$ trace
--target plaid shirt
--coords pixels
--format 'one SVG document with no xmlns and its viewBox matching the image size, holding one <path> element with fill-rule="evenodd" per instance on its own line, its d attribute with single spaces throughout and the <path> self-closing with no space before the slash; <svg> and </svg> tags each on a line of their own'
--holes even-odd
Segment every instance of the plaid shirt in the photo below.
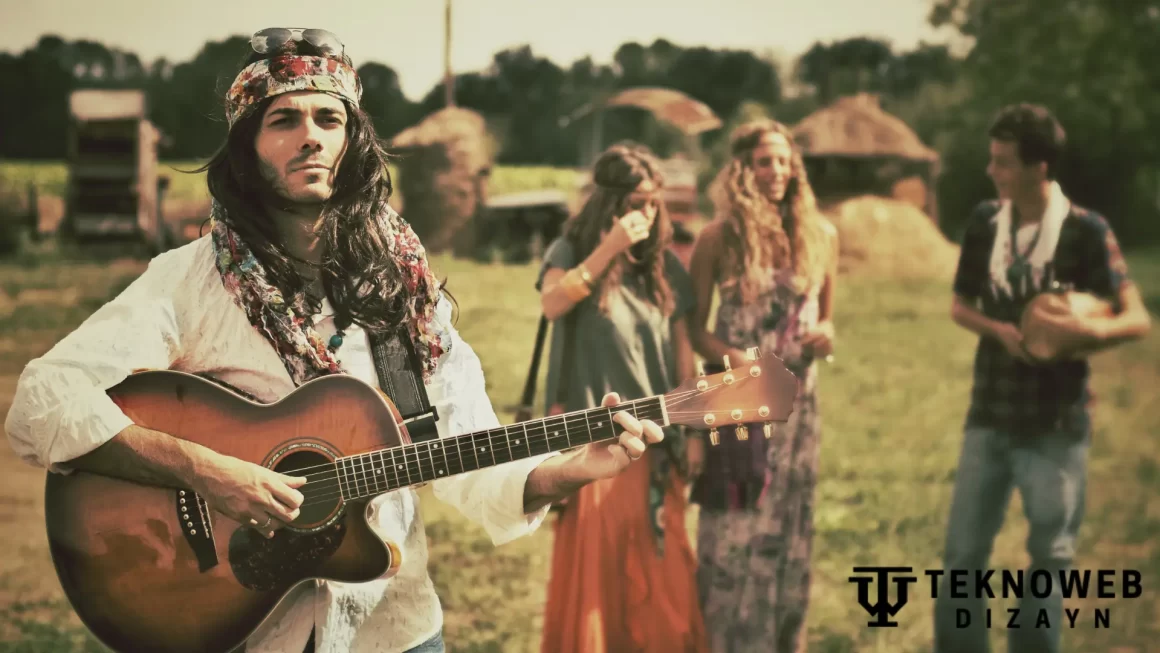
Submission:
<svg viewBox="0 0 1160 653">
<path fill-rule="evenodd" d="M 967 426 L 985 426 L 1030 434 L 1053 430 L 1085 430 L 1091 426 L 1087 408 L 1092 397 L 1088 384 L 1090 369 L 1085 359 L 1039 365 L 1027 364 L 1011 356 L 999 340 L 982 336 L 976 352 L 971 402 L 967 417 Z M 1075 290 L 1092 293 L 1115 302 L 1120 285 L 1127 279 L 1127 269 L 1112 229 L 1100 214 L 1073 204 L 1062 225 L 1057 248 L 1043 283 L 1057 282 L 1071 285 Z M 980 302 L 982 313 L 991 319 L 1018 324 L 1022 309 L 1035 294 L 1035 290 L 1013 298 L 996 296 L 990 281 L 989 261 L 996 233 L 994 217 L 999 209 L 998 201 L 987 201 L 979 205 L 972 214 L 963 241 L 953 288 L 955 293 L 968 302 Z"/>
</svg>

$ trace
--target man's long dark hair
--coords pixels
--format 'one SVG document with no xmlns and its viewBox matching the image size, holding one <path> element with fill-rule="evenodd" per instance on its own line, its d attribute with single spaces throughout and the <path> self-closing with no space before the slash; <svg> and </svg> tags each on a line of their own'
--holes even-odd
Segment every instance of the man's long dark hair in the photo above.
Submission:
<svg viewBox="0 0 1160 653">
<path fill-rule="evenodd" d="M 319 272 L 324 290 L 334 306 L 339 326 L 354 322 L 377 334 L 402 325 L 411 296 L 398 263 L 389 253 L 389 238 L 382 228 L 381 216 L 386 212 L 393 189 L 387 166 L 387 154 L 376 134 L 371 120 L 361 108 L 343 100 L 347 110 L 347 149 L 337 169 L 333 194 L 323 205 L 320 239 L 324 254 Z M 232 126 L 225 143 L 201 170 L 206 171 L 209 191 L 220 207 L 219 217 L 242 238 L 265 269 L 268 281 L 280 290 L 288 304 L 312 313 L 318 312 L 321 298 L 307 295 L 309 280 L 295 268 L 304 263 L 286 251 L 266 204 L 287 201 L 279 197 L 261 174 L 254 143 L 263 117 L 274 98 L 267 98 Z M 321 56 L 305 43 L 300 43 L 296 54 Z M 250 54 L 241 68 L 271 55 Z M 344 55 L 341 59 L 350 66 L 350 60 Z"/>
</svg>

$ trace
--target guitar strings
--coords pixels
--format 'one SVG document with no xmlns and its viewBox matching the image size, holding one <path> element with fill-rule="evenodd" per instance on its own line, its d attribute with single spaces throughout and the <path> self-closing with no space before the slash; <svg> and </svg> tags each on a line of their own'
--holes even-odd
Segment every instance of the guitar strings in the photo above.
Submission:
<svg viewBox="0 0 1160 653">
<path fill-rule="evenodd" d="M 343 470 L 345 483 L 339 477 L 337 468 L 332 471 L 327 479 L 313 481 L 302 486 L 315 484 L 314 489 L 326 494 L 312 493 L 303 503 L 301 507 L 325 503 L 342 496 L 348 500 L 365 497 L 368 491 L 373 495 L 456 475 L 462 472 L 440 476 L 436 470 L 438 462 L 420 457 L 417 453 L 405 461 L 406 469 L 412 472 L 395 474 L 395 463 Z M 471 461 L 473 457 L 466 455 L 459 456 L 457 451 L 445 449 L 446 457 L 446 468 L 451 469 L 456 465 L 463 471 L 463 460 Z M 499 462 L 493 452 L 491 465 L 485 465 L 473 469 L 490 467 L 517 461 L 531 456 L 520 457 L 509 452 L 511 459 Z M 572 435 L 589 434 L 591 430 L 578 424 L 569 430 Z M 347 490 L 354 489 L 357 497 L 344 497 L 344 486 Z M 521 447 L 525 446 L 531 451 L 531 437 Z M 398 484 L 391 483 L 391 477 L 401 480 Z M 591 443 L 587 440 L 575 446 Z M 408 483 L 400 482 L 404 475 Z M 413 476 L 418 476 L 420 480 L 412 481 Z M 386 469 L 391 471 L 390 477 L 386 473 Z M 550 442 L 545 438 L 541 444 Z M 543 453 L 552 452 L 551 447 Z M 325 488 L 316 485 L 325 483 Z M 643 415 L 642 419 L 652 419 Z M 565 437 L 560 434 L 557 439 Z"/>
<path fill-rule="evenodd" d="M 418 446 L 435 444 L 433 441 L 413 444 L 414 455 L 409 458 L 404 450 L 403 464 L 399 465 L 392 451 L 371 452 L 379 457 L 378 465 L 371 457 L 369 465 L 366 458 L 348 457 L 349 466 L 343 465 L 340 478 L 338 463 L 328 464 L 329 470 L 321 474 L 312 474 L 325 477 L 300 486 L 306 492 L 306 485 L 315 484 L 313 490 L 327 492 L 327 494 L 312 494 L 313 503 L 329 501 L 344 494 L 343 489 L 354 489 L 354 499 L 435 480 L 441 477 L 433 449 L 429 446 L 426 451 L 420 451 Z M 587 409 L 562 415 L 561 424 L 553 424 L 549 421 L 539 421 L 529 428 L 525 426 L 525 445 L 530 456 L 539 454 L 532 452 L 531 445 L 549 445 L 544 453 L 553 451 L 551 439 L 565 437 L 570 442 L 572 434 L 588 435 L 592 430 L 587 414 L 583 426 L 568 424 L 567 416 L 591 412 Z M 467 470 L 464 462 L 475 458 L 476 469 L 481 468 L 477 451 L 472 457 L 462 453 L 458 440 L 449 455 L 446 446 L 442 448 L 445 466 L 454 476 Z M 652 419 L 665 415 L 658 401 L 656 406 L 648 406 L 639 410 L 638 419 Z M 518 440 L 513 442 L 510 438 L 512 425 L 504 429 L 511 460 L 499 463 L 493 448 L 491 466 L 517 460 L 511 449 L 512 444 L 519 446 Z M 690 391 L 675 396 L 681 397 L 669 403 L 674 406 L 703 391 Z M 636 404 L 646 402 L 656 397 L 631 402 L 633 411 L 638 410 Z M 401 474 L 397 473 L 396 468 L 406 474 L 405 484 Z M 661 408 L 661 415 L 657 416 L 652 413 Z M 391 463 L 387 465 L 387 454 L 391 455 Z M 553 435 L 547 436 L 548 430 L 554 428 Z M 478 440 L 472 437 L 472 447 Z M 563 425 L 563 436 L 558 430 Z M 414 481 L 413 476 L 419 476 L 419 481 Z M 489 432 L 488 443 L 492 442 Z M 439 441 L 446 445 L 446 439 Z"/>
<path fill-rule="evenodd" d="M 420 481 L 414 481 L 411 473 L 407 473 L 407 483 L 402 483 L 402 475 L 393 473 L 388 477 L 384 472 L 390 468 L 387 464 L 379 467 L 360 468 L 344 470 L 344 474 L 355 474 L 354 479 L 347 477 L 345 485 L 348 490 L 353 486 L 356 495 L 352 499 L 358 499 L 440 479 L 437 470 L 437 462 L 416 458 L 406 460 L 407 470 L 411 469 L 411 465 L 416 465 Z M 326 484 L 325 488 L 314 488 L 326 494 L 313 494 L 301 505 L 306 506 L 329 502 L 344 496 L 343 483 L 338 477 L 337 468 L 331 477 L 323 481 L 313 481 L 317 484 Z M 448 469 L 452 468 L 452 461 L 457 463 L 468 456 L 449 455 L 446 460 Z M 497 462 L 493 459 L 493 466 L 516 460 Z M 462 472 L 455 472 L 452 476 Z"/>
<path fill-rule="evenodd" d="M 597 428 L 604 428 L 606 420 L 609 426 L 616 423 L 609 417 L 600 416 L 601 420 L 596 427 L 591 426 L 591 419 L 563 419 L 556 423 L 530 426 L 522 430 L 509 426 L 500 433 L 501 429 L 427 441 L 345 457 L 312 469 L 324 468 L 326 476 L 340 469 L 345 474 L 356 473 L 368 463 L 393 465 L 392 461 L 402 460 L 406 464 L 410 464 L 418 458 L 440 455 L 439 450 L 449 463 L 472 457 L 462 453 L 464 444 L 468 445 L 478 458 L 477 446 L 482 442 L 493 451 L 507 449 L 538 447 L 555 442 L 570 442 L 574 436 L 585 436 Z M 656 419 L 662 416 L 659 409 L 639 409 L 636 416 L 640 419 Z M 318 477 L 319 473 L 309 473 L 306 478 Z M 497 444 L 495 438 L 498 434 L 504 437 Z M 585 444 L 591 441 L 585 438 L 577 444 Z M 288 474 L 298 474 L 303 470 L 296 470 Z M 512 438 L 523 433 L 523 438 Z"/>
<path fill-rule="evenodd" d="M 307 474 L 307 478 L 321 476 L 326 478 L 308 481 L 301 488 L 314 484 L 317 488 L 328 492 L 324 495 L 312 494 L 310 500 L 302 502 L 304 507 L 330 501 L 342 495 L 343 480 L 347 481 L 346 486 L 348 490 L 353 487 L 358 499 L 363 498 L 365 492 L 376 494 L 436 480 L 438 476 L 434 451 L 430 446 L 436 441 L 426 441 L 383 450 L 369 452 L 369 456 L 379 456 L 379 466 L 366 454 L 344 457 L 327 464 L 296 470 L 290 473 L 321 469 L 327 471 Z M 529 450 L 529 457 L 537 455 L 531 452 L 532 444 L 543 445 L 548 443 L 548 452 L 552 452 L 551 443 L 552 438 L 564 437 L 571 442 L 571 435 L 587 435 L 594 432 L 587 419 L 601 408 L 586 408 L 537 421 L 522 423 L 525 436 L 523 446 Z M 443 450 L 444 466 L 453 469 L 452 463 L 458 466 L 459 472 L 451 473 L 451 477 L 465 471 L 463 462 L 472 458 L 464 455 L 459 446 L 465 440 L 471 440 L 472 447 L 477 444 L 479 435 L 487 435 L 488 444 L 492 442 L 493 431 L 502 429 L 507 441 L 510 459 L 505 462 L 514 462 L 517 458 L 512 453 L 512 444 L 520 445 L 509 439 L 513 429 L 522 425 L 510 425 L 505 427 L 445 438 L 436 442 L 444 444 Z M 717 390 L 725 384 L 718 384 L 702 390 L 685 391 L 666 396 L 665 408 L 661 406 L 658 396 L 626 402 L 631 411 L 636 412 L 640 403 L 654 401 L 658 405 L 641 408 L 636 418 L 649 420 L 663 418 L 666 412 L 671 415 L 723 413 L 728 411 L 667 411 L 668 407 L 678 405 L 697 395 Z M 393 469 L 400 466 L 406 473 L 408 484 L 401 483 L 401 475 Z M 393 453 L 400 450 L 404 457 L 404 465 L 398 465 Z M 572 425 L 567 419 L 583 416 L 585 423 Z M 610 420 L 615 408 L 624 408 L 625 404 L 607 407 Z M 383 473 L 389 469 L 397 485 L 392 487 L 390 479 Z M 492 465 L 484 465 L 475 468 L 498 465 L 493 448 L 492 453 Z M 456 441 L 450 453 L 445 445 L 450 440 Z M 344 478 L 340 478 L 340 464 L 344 462 L 348 464 L 341 471 Z M 385 465 L 387 455 L 391 456 L 392 466 Z M 413 464 L 418 468 L 415 474 L 409 473 Z M 428 446 L 427 451 L 419 451 L 423 444 Z M 412 481 L 412 476 L 419 476 L 420 481 Z M 477 452 L 475 457 L 477 466 L 479 461 Z M 325 483 L 325 489 L 316 486 Z M 554 435 L 548 436 L 549 430 L 553 431 Z M 742 383 L 749 377 L 741 377 Z M 428 473 L 433 478 L 425 479 Z M 562 425 L 563 435 L 559 434 Z M 560 423 L 553 423 L 558 418 Z"/>
<path fill-rule="evenodd" d="M 330 468 L 325 472 L 308 476 L 323 476 L 323 479 L 309 481 L 300 488 L 305 489 L 307 485 L 315 484 L 313 489 L 329 491 L 327 495 L 314 494 L 311 498 L 313 503 L 328 501 L 343 494 L 343 480 L 348 491 L 352 486 L 358 499 L 368 492 L 375 494 L 435 480 L 440 477 L 434 452 L 429 446 L 436 443 L 429 441 L 410 445 L 412 452 L 406 451 L 407 446 L 370 453 L 379 456 L 379 464 L 375 465 L 373 457 L 368 465 L 364 454 L 343 458 L 351 466 L 344 466 L 340 477 L 339 463 L 330 463 L 318 467 Z M 526 437 L 523 445 L 529 450 L 529 456 L 538 455 L 531 450 L 532 445 L 548 445 L 546 453 L 553 451 L 551 439 L 565 437 L 570 442 L 572 434 L 587 435 L 592 432 L 588 418 L 593 409 L 583 409 L 555 417 L 561 418 L 561 424 L 552 424 L 552 417 L 524 427 Z M 467 471 L 463 463 L 474 457 L 477 466 L 479 462 L 478 452 L 473 456 L 467 456 L 460 451 L 458 439 L 449 455 L 446 445 L 442 449 L 446 468 L 453 469 L 457 466 L 459 470 L 451 475 Z M 641 419 L 662 418 L 667 410 L 662 408 L 658 400 L 657 405 L 641 408 L 636 416 Z M 503 427 L 511 460 L 498 463 L 493 447 L 492 456 L 492 466 L 518 460 L 511 450 L 512 444 L 519 446 L 518 441 L 513 442 L 510 438 L 512 427 L 519 425 Z M 707 392 L 721 386 L 674 394 L 677 399 L 665 403 L 674 406 L 697 394 Z M 658 399 L 653 397 L 629 402 L 633 411 L 639 410 L 636 405 Z M 584 424 L 569 424 L 568 416 L 584 415 Z M 393 451 L 402 448 L 404 465 L 399 465 Z M 398 467 L 407 475 L 406 483 L 402 482 L 402 474 L 395 473 Z M 386 455 L 391 455 L 391 465 L 386 464 Z M 429 445 L 426 451 L 418 450 L 421 445 Z M 453 437 L 438 441 L 444 445 Z M 477 443 L 477 438 L 472 436 L 472 447 Z M 490 430 L 488 433 L 488 443 L 492 442 Z M 609 419 L 614 407 L 604 407 L 610 410 Z M 548 431 L 553 429 L 554 435 L 548 436 Z M 413 476 L 418 476 L 420 481 L 413 481 Z M 384 474 L 388 469 L 391 473 L 389 477 Z M 417 468 L 412 475 L 412 464 Z M 653 415 L 659 410 L 661 415 Z M 562 434 L 559 426 L 564 426 Z M 319 484 L 326 485 L 319 489 Z M 392 476 L 396 482 L 391 482 Z M 585 441 L 580 444 L 590 443 Z"/>
<path fill-rule="evenodd" d="M 310 473 L 314 470 L 324 470 L 320 473 L 328 474 L 343 461 L 352 459 L 371 454 L 383 454 L 409 448 L 416 448 L 430 442 L 422 442 L 387 448 L 372 452 L 341 457 L 334 461 L 315 466 L 302 468 L 292 471 L 287 475 L 297 475 L 303 472 L 307 472 L 306 477 L 317 475 Z M 567 424 L 568 418 L 582 415 L 601 409 L 595 409 L 582 409 L 530 422 L 526 422 L 522 424 L 531 424 L 531 429 L 541 429 L 546 433 L 548 429 L 548 424 L 558 419 Z M 463 434 L 440 439 L 441 442 L 459 439 L 468 439 L 469 435 L 474 442 L 476 436 L 487 434 L 490 442 L 492 432 L 502 430 L 505 437 L 511 435 L 508 431 L 521 425 L 513 424 L 471 434 Z M 677 405 L 697 394 L 709 392 L 721 386 L 712 386 L 703 391 L 695 390 L 682 392 L 667 396 L 666 407 Z M 630 400 L 632 410 L 636 410 L 636 404 L 651 401 L 657 401 L 658 397 L 652 397 L 644 399 Z M 612 410 L 625 404 L 612 407 L 601 407 L 607 410 Z M 637 418 L 654 419 L 651 417 L 644 417 L 638 414 Z M 525 431 L 529 430 L 526 426 Z"/>
<path fill-rule="evenodd" d="M 566 421 L 570 418 L 597 411 L 602 409 L 607 410 L 622 408 L 627 404 L 632 404 L 631 409 L 636 411 L 636 404 L 653 401 L 659 403 L 659 397 L 650 397 L 645 399 L 633 400 L 611 407 L 601 407 L 590 409 L 582 409 L 529 422 L 520 423 L 497 427 L 483 431 L 458 435 L 440 439 L 439 441 L 448 441 L 460 438 L 466 439 L 470 436 L 477 436 L 487 434 L 498 431 L 505 431 L 504 436 L 509 431 L 525 424 L 530 424 L 532 429 L 546 429 L 548 424 L 559 420 Z M 341 461 L 367 455 L 367 453 L 341 457 L 331 462 L 295 470 L 290 475 L 313 471 L 333 467 Z M 395 446 L 368 453 L 384 452 L 417 447 L 427 442 L 421 442 Z M 684 395 L 692 395 L 700 391 L 688 391 L 674 395 L 679 398 L 675 401 L 669 401 L 667 405 L 673 405 L 681 401 Z"/>
<path fill-rule="evenodd" d="M 437 464 L 429 447 L 426 459 L 420 455 L 419 446 L 434 444 L 430 441 L 410 445 L 414 449 L 412 458 L 406 458 L 408 452 L 404 451 L 404 460 L 403 471 L 407 472 L 407 484 L 402 483 L 401 474 L 396 474 L 394 467 L 399 467 L 393 455 L 391 466 L 386 465 L 385 455 L 399 448 L 371 453 L 380 456 L 380 465 L 376 466 L 373 461 L 367 466 L 358 458 L 364 454 L 344 458 L 351 461 L 354 466 L 342 469 L 348 491 L 352 485 L 358 498 L 363 498 L 367 490 L 373 495 L 439 479 Z M 586 418 L 583 427 L 578 423 L 573 426 L 568 424 L 567 416 L 589 413 L 594 409 L 585 409 L 554 417 L 564 418 L 560 421 L 564 427 L 564 436 L 559 435 L 559 430 L 555 431 L 556 435 L 546 437 L 541 441 L 551 427 L 550 422 L 551 418 L 536 422 L 531 428 L 525 427 L 526 438 L 524 444 L 530 453 L 532 442 L 550 445 L 545 453 L 553 451 L 550 444 L 552 438 L 566 437 L 570 440 L 572 434 L 588 434 L 592 432 Z M 315 494 L 303 503 L 303 507 L 328 502 L 343 496 L 343 483 L 339 476 L 339 470 L 337 462 L 319 467 L 331 467 L 329 471 L 323 474 L 328 478 L 309 482 L 302 487 L 312 484 L 325 484 L 327 488 L 314 488 L 328 492 L 322 495 Z M 664 409 L 659 404 L 642 409 L 640 414 L 636 415 L 639 419 L 651 419 L 663 417 L 666 412 L 670 415 L 697 415 L 730 412 L 726 410 L 694 411 L 668 411 L 667 407 L 679 404 L 697 394 L 716 390 L 725 384 L 720 384 L 702 391 L 689 391 L 676 395 L 678 399 L 667 402 Z M 465 470 L 462 464 L 464 460 L 471 460 L 467 455 L 463 455 L 458 446 L 454 447 L 449 455 L 444 445 L 443 449 L 445 466 L 449 469 L 453 468 L 452 463 L 459 465 L 460 473 Z M 656 399 L 654 398 L 631 401 L 634 411 L 637 404 Z M 392 472 L 391 477 L 395 477 L 396 481 L 393 488 L 390 478 L 383 473 L 388 469 Z M 510 436 L 509 430 L 518 424 L 504 427 L 505 436 Z M 497 463 L 493 448 L 492 457 L 492 466 L 505 463 Z M 417 467 L 417 474 L 410 473 L 412 463 Z M 414 474 L 421 479 L 417 482 L 412 481 Z M 513 455 L 512 459 L 504 462 L 512 462 L 519 459 Z M 512 442 L 509 438 L 509 456 Z M 430 473 L 431 479 L 423 479 Z M 444 443 L 452 437 L 439 441 Z M 478 453 L 475 461 L 478 465 Z M 658 410 L 660 415 L 653 415 Z M 487 440 L 491 441 L 490 432 Z M 475 437 L 471 444 L 475 445 Z"/>
</svg>

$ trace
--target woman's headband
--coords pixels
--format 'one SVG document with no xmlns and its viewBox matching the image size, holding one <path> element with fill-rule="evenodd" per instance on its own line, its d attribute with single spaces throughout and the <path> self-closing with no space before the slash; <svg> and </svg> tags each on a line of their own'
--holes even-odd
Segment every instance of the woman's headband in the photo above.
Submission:
<svg viewBox="0 0 1160 653">
<path fill-rule="evenodd" d="M 289 92 L 308 91 L 327 93 L 358 106 L 361 98 L 362 90 L 355 70 L 344 62 L 330 58 L 287 54 L 254 62 L 240 72 L 229 89 L 226 99 L 226 118 L 231 127 L 241 118 L 248 114 L 262 100 Z"/>
</svg>

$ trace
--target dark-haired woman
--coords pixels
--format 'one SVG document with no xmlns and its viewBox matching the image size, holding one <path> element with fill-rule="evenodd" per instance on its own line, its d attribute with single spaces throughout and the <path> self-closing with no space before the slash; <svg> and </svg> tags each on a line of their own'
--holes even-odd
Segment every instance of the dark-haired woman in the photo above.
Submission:
<svg viewBox="0 0 1160 653">
<path fill-rule="evenodd" d="M 627 401 L 665 393 L 693 374 L 693 359 L 686 321 L 693 304 L 688 275 L 669 247 L 672 230 L 661 196 L 663 180 L 656 159 L 644 148 L 621 144 L 609 148 L 594 165 L 591 192 L 580 212 L 566 223 L 563 236 L 547 250 L 539 284 L 543 313 L 555 322 L 549 369 L 548 397 L 569 412 L 597 405 L 604 394 L 616 391 Z M 670 430 L 663 442 L 617 477 L 586 486 L 570 498 L 557 524 L 541 651 L 546 653 L 705 652 L 703 628 L 696 600 L 695 565 L 685 525 L 686 508 L 683 451 L 679 434 Z"/>
</svg>

